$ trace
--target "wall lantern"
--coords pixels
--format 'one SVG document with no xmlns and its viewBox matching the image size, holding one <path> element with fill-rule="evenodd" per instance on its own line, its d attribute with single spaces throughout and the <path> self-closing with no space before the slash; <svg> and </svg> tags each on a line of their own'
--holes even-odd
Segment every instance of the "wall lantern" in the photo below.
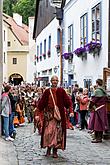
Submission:
<svg viewBox="0 0 110 165">
<path fill-rule="evenodd" d="M 50 5 L 54 7 L 61 8 L 62 2 L 62 0 L 50 0 Z"/>
<path fill-rule="evenodd" d="M 59 66 L 55 66 L 54 69 L 54 73 L 57 73 Z"/>
</svg>

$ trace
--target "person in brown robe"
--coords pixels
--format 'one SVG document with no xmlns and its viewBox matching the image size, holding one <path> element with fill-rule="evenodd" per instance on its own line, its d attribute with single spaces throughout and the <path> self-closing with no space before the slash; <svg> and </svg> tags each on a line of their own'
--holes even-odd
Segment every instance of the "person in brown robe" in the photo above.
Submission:
<svg viewBox="0 0 110 165">
<path fill-rule="evenodd" d="M 50 156 L 51 154 L 51 150 L 53 147 L 53 157 L 56 158 L 58 157 L 57 150 L 60 149 L 64 150 L 66 147 L 66 119 L 64 107 L 65 108 L 70 110 L 70 114 L 71 116 L 74 115 L 72 109 L 72 102 L 68 95 L 66 93 L 64 89 L 60 87 L 57 87 L 58 83 L 58 77 L 56 76 L 52 76 L 51 80 L 51 84 L 52 84 L 51 88 L 46 89 L 43 95 L 38 104 L 38 107 L 41 112 L 42 110 L 44 114 L 43 129 L 42 127 L 41 142 L 41 148 L 47 148 L 46 156 Z M 54 104 L 51 93 L 50 94 L 50 89 L 51 89 L 55 103 L 59 109 L 58 113 L 60 114 L 61 119 L 59 122 L 56 118 L 55 120 L 54 111 Z"/>
<path fill-rule="evenodd" d="M 101 143 L 102 141 L 103 136 L 103 132 L 108 129 L 108 124 L 107 113 L 107 109 L 106 105 L 108 98 L 107 99 L 107 94 L 103 88 L 103 80 L 101 79 L 97 79 L 96 82 L 97 87 L 95 91 L 95 94 L 90 101 L 89 108 L 91 112 L 90 116 L 89 125 L 89 129 L 94 131 L 95 136 L 93 140 L 90 142 L 95 143 Z"/>
<path fill-rule="evenodd" d="M 37 94 L 38 94 L 36 99 L 34 100 L 33 105 L 35 107 L 34 116 L 34 131 L 35 133 L 37 127 L 38 128 L 38 132 L 40 135 L 42 131 L 43 119 L 43 112 L 41 111 L 39 111 L 38 106 L 39 101 L 42 96 L 43 92 L 43 89 L 40 87 L 38 87 L 37 90 Z"/>
</svg>

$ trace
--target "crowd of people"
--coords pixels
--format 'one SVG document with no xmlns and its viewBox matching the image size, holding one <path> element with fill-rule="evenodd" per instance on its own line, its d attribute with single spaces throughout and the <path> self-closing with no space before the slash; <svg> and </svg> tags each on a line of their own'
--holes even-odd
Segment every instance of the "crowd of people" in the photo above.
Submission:
<svg viewBox="0 0 110 165">
<path fill-rule="evenodd" d="M 57 151 L 60 149 L 65 150 L 66 146 L 66 129 L 70 129 L 74 130 L 74 127 L 82 131 L 86 129 L 90 133 L 94 135 L 91 143 L 101 143 L 103 136 L 103 132 L 108 129 L 107 113 L 107 109 L 106 107 L 108 98 L 106 92 L 103 88 L 103 79 L 97 79 L 95 86 L 90 86 L 89 90 L 86 88 L 82 88 L 77 84 L 74 85 L 70 93 L 68 89 L 61 88 L 63 87 L 58 87 L 58 76 L 52 76 L 51 81 L 51 86 L 46 88 L 47 87 L 36 87 L 36 85 L 31 85 L 27 84 L 18 86 L 11 86 L 3 83 L 3 88 L 1 100 L 2 109 L 1 113 L 2 119 L 2 133 L 5 137 L 5 140 L 10 141 L 14 141 L 16 134 L 16 127 L 21 125 L 25 123 L 25 119 L 27 118 L 28 123 L 33 123 L 34 129 L 33 128 L 34 133 L 38 128 L 38 132 L 41 136 L 41 148 L 47 148 L 46 156 L 50 156 L 53 151 L 53 157 L 56 158 L 58 157 Z"/>
</svg>

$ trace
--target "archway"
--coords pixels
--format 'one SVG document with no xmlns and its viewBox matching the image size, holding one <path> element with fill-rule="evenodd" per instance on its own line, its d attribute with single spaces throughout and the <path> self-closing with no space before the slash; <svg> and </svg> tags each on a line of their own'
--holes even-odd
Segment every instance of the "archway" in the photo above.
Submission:
<svg viewBox="0 0 110 165">
<path fill-rule="evenodd" d="M 21 84 L 22 80 L 23 82 L 23 77 L 19 74 L 15 73 L 11 75 L 10 75 L 9 79 L 9 83 L 11 83 L 15 85 L 17 85 Z"/>
</svg>

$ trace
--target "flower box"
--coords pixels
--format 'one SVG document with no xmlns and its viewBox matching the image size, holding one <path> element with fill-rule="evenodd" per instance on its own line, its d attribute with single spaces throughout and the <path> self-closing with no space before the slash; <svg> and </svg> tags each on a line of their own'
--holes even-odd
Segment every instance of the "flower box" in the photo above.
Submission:
<svg viewBox="0 0 110 165">
<path fill-rule="evenodd" d="M 86 48 L 85 46 L 83 47 L 78 48 L 73 52 L 78 56 L 76 57 L 81 57 L 83 59 L 81 60 L 86 59 L 87 59 L 87 55 Z"/>
<path fill-rule="evenodd" d="M 47 53 L 48 57 L 52 56 L 51 55 L 51 53 L 49 49 Z"/>
<path fill-rule="evenodd" d="M 40 61 L 42 61 L 42 55 L 40 55 L 39 59 L 40 57 Z"/>
<path fill-rule="evenodd" d="M 39 57 L 37 55 L 36 59 L 38 63 L 39 60 Z"/>
<path fill-rule="evenodd" d="M 74 52 L 78 57 L 80 57 L 85 54 L 86 50 L 86 48 L 84 47 L 79 47 L 81 48 L 77 48 Z"/>
<path fill-rule="evenodd" d="M 65 53 L 62 55 L 66 61 L 67 60 L 73 58 L 73 53 L 71 52 L 67 52 L 69 53 Z"/>
<path fill-rule="evenodd" d="M 97 54 L 99 55 L 100 49 L 101 51 L 102 44 L 100 43 L 91 41 L 91 42 L 85 45 L 86 49 L 89 53 L 93 53 L 94 55 Z"/>
<path fill-rule="evenodd" d="M 60 54 L 60 45 L 56 45 L 55 47 L 58 54 L 59 52 Z"/>
<path fill-rule="evenodd" d="M 42 55 L 44 58 L 45 59 L 46 58 L 46 54 L 44 52 Z"/>
</svg>

